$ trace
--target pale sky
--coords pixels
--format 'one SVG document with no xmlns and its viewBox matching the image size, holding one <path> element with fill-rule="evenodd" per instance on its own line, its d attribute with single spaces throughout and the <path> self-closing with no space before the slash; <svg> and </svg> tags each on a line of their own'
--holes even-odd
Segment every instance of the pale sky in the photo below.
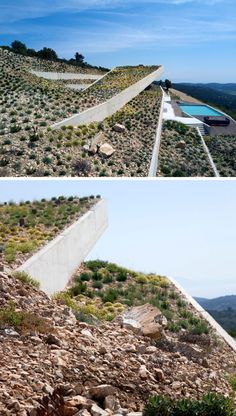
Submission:
<svg viewBox="0 0 236 416">
<path fill-rule="evenodd" d="M 17 201 L 31 199 L 49 198 L 61 195 L 73 195 L 84 196 L 92 194 L 100 194 L 107 200 L 109 216 L 109 227 L 90 254 L 89 258 L 97 258 L 114 262 L 144 272 L 153 272 L 174 277 L 191 295 L 211 298 L 228 294 L 236 294 L 236 223 L 235 219 L 236 211 L 236 180 L 112 180 L 104 179 L 92 180 L 47 180 L 10 180 L 0 179 L 0 202 L 11 200 Z"/>
</svg>

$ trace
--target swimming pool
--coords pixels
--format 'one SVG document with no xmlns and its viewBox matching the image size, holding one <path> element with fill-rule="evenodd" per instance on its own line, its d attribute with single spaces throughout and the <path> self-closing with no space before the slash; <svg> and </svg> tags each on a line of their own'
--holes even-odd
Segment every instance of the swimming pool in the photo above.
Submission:
<svg viewBox="0 0 236 416">
<path fill-rule="evenodd" d="M 196 105 L 180 104 L 180 107 L 183 112 L 193 116 L 222 116 L 223 114 L 211 108 L 206 105 Z"/>
</svg>

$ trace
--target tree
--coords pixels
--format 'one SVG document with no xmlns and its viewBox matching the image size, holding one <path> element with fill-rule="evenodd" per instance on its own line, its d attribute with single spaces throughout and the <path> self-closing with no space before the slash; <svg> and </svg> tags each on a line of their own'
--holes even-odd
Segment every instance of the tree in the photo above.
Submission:
<svg viewBox="0 0 236 416">
<path fill-rule="evenodd" d="M 170 80 L 166 79 L 165 82 L 165 86 L 167 90 L 168 91 L 171 87 L 172 89 L 172 82 Z"/>
<path fill-rule="evenodd" d="M 75 54 L 75 59 L 77 64 L 83 64 L 84 62 L 85 57 L 81 54 L 77 52 Z"/>
<path fill-rule="evenodd" d="M 58 58 L 57 54 L 53 49 L 44 47 L 44 48 L 38 51 L 37 54 L 40 58 L 47 60 L 58 60 Z"/>
<path fill-rule="evenodd" d="M 16 40 L 12 42 L 11 45 L 12 48 L 15 53 L 20 53 L 18 54 L 26 55 L 27 51 L 27 48 L 25 44 L 19 41 Z"/>
</svg>

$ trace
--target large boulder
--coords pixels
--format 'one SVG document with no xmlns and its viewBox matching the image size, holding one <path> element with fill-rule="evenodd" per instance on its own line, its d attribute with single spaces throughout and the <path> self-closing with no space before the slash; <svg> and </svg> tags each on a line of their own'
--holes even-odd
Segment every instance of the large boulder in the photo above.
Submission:
<svg viewBox="0 0 236 416">
<path fill-rule="evenodd" d="M 118 123 L 113 126 L 113 130 L 120 133 L 124 133 L 126 131 L 126 127 L 123 125 Z"/>
<path fill-rule="evenodd" d="M 112 156 L 112 155 L 115 151 L 115 150 L 110 144 L 106 143 L 105 143 L 100 146 L 99 151 L 100 155 L 105 156 L 103 157 L 108 157 Z"/>
<path fill-rule="evenodd" d="M 117 390 L 114 386 L 106 384 L 103 385 L 100 385 L 89 389 L 89 393 L 92 398 L 96 400 L 103 400 L 108 396 L 114 396 Z"/>
<path fill-rule="evenodd" d="M 140 306 L 136 307 L 132 307 L 125 311 L 119 318 L 123 326 L 130 329 L 134 332 L 151 338 L 157 340 L 161 339 L 163 336 L 163 328 L 166 324 L 166 318 L 164 317 L 159 309 L 149 304 L 147 304 Z"/>
</svg>

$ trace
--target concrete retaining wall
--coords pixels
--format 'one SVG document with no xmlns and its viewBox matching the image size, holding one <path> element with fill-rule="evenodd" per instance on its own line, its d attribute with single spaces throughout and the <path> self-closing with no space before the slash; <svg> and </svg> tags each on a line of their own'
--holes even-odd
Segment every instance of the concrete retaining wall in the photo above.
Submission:
<svg viewBox="0 0 236 416">
<path fill-rule="evenodd" d="M 95 74 L 72 73 L 65 73 L 51 72 L 37 71 L 33 71 L 32 69 L 31 73 L 39 77 L 41 77 L 48 80 L 66 80 L 75 79 L 82 80 L 86 79 L 97 80 L 101 79 L 103 76 L 102 76 Z"/>
<path fill-rule="evenodd" d="M 53 128 L 59 128 L 64 125 L 79 125 L 88 124 L 92 122 L 101 122 L 107 117 L 111 116 L 119 110 L 130 101 L 139 94 L 148 86 L 162 75 L 164 68 L 161 66 L 159 69 L 153 72 L 146 77 L 134 84 L 115 96 L 110 99 L 106 102 L 75 115 L 51 126 Z"/>
<path fill-rule="evenodd" d="M 152 157 L 149 172 L 149 177 L 156 177 L 158 165 L 158 160 L 160 147 L 162 132 L 163 119 L 164 101 L 165 93 L 163 89 L 161 87 L 162 95 L 162 99 L 159 117 L 157 129 L 156 134 L 155 144 L 154 145 Z"/>
<path fill-rule="evenodd" d="M 193 297 L 189 295 L 175 279 L 168 277 L 168 278 L 179 290 L 185 297 L 189 303 L 193 305 L 193 306 L 202 316 L 209 324 L 218 334 L 219 336 L 223 338 L 228 345 L 236 352 L 236 341 L 221 327 L 209 313 L 205 311 L 205 310 Z"/>
<path fill-rule="evenodd" d="M 101 200 L 84 215 L 43 248 L 24 263 L 18 270 L 24 271 L 40 282 L 40 288 L 49 295 L 64 289 L 72 275 L 89 253 L 99 238 L 107 227 L 108 223 L 107 210 L 105 201 Z"/>
</svg>

